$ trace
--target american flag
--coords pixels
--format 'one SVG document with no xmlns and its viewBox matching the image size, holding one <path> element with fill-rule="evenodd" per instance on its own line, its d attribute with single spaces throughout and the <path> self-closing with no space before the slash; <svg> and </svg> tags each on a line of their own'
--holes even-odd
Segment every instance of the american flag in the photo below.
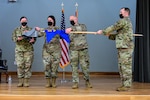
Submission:
<svg viewBox="0 0 150 100">
<path fill-rule="evenodd" d="M 69 48 L 68 44 L 65 39 L 61 38 L 60 40 L 61 50 L 62 48 L 61 53 L 60 66 L 61 68 L 65 68 L 70 62 L 69 55 Z M 64 10 L 62 7 L 62 11 L 61 22 L 61 30 L 65 31 L 65 21 Z"/>
</svg>

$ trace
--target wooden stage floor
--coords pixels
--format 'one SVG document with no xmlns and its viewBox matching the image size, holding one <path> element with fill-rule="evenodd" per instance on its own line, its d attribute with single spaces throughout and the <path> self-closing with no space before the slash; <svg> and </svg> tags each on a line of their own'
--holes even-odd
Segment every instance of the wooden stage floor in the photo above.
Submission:
<svg viewBox="0 0 150 100">
<path fill-rule="evenodd" d="M 17 83 L 18 81 L 16 75 L 13 75 L 12 78 L 12 84 L 5 83 L 4 77 L 2 77 L 2 81 L 0 84 L 0 100 L 51 100 L 64 100 L 68 99 L 73 100 L 85 100 L 83 99 L 90 100 L 150 100 L 150 83 L 142 83 L 134 82 L 131 90 L 130 91 L 122 92 L 115 91 L 116 87 L 120 86 L 120 79 L 118 75 L 91 75 L 91 82 L 93 86 L 93 88 L 89 88 L 91 89 L 85 87 L 85 81 L 84 81 L 82 76 L 80 76 L 80 80 L 79 87 L 78 89 L 73 89 L 71 88 L 72 84 L 71 80 L 71 76 L 66 76 L 65 78 L 67 82 L 60 82 L 62 81 L 62 77 L 61 74 L 57 80 L 57 88 L 45 88 L 45 82 L 46 82 L 43 75 L 33 75 L 30 80 L 30 87 L 17 87 Z"/>
</svg>

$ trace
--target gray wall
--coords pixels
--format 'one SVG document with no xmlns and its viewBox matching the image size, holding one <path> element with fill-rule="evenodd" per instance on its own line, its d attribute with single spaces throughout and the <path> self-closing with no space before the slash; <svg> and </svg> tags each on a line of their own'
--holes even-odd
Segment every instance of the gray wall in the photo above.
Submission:
<svg viewBox="0 0 150 100">
<path fill-rule="evenodd" d="M 129 7 L 131 10 L 131 18 L 133 25 L 134 30 L 135 28 L 135 24 L 136 4 L 136 0 L 20 0 L 16 3 L 8 3 L 7 0 L 0 0 L 0 47 L 2 48 L 3 52 L 3 58 L 8 59 L 9 71 L 16 71 L 16 67 L 14 64 L 14 51 L 15 45 L 12 41 L 11 39 L 12 33 L 15 28 L 20 25 L 19 18 L 22 16 L 26 16 L 28 19 L 28 25 L 32 27 L 38 26 L 41 27 L 47 27 L 47 16 L 50 15 L 54 15 L 56 18 L 57 22 L 57 26 L 60 26 L 61 12 L 61 3 L 63 2 L 65 6 L 64 7 L 65 11 L 66 25 L 68 27 L 70 26 L 69 21 L 69 16 L 75 14 L 75 5 L 76 1 L 79 5 L 78 7 L 79 13 L 79 22 L 87 25 L 88 31 L 96 31 L 103 28 L 115 23 L 118 19 L 120 7 Z M 118 71 L 117 62 L 117 52 L 115 48 L 115 42 L 107 39 L 107 37 L 100 35 L 93 35 L 89 34 L 87 37 L 88 42 L 89 46 L 90 62 L 91 62 L 90 67 L 91 72 L 116 72 Z M 44 39 L 42 38 L 38 38 L 37 41 L 34 46 L 35 51 L 34 53 L 35 55 L 32 70 L 33 72 L 43 71 L 43 66 L 41 54 L 42 54 L 42 47 Z M 70 71 L 71 71 L 71 69 L 69 65 L 65 70 Z M 62 69 L 59 70 L 62 71 Z"/>
</svg>

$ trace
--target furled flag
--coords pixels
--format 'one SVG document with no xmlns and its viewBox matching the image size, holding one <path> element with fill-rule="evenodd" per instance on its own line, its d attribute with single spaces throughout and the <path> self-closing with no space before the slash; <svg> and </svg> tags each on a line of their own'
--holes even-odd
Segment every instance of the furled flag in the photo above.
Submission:
<svg viewBox="0 0 150 100">
<path fill-rule="evenodd" d="M 69 49 L 67 41 L 65 39 L 61 38 L 60 40 L 61 50 L 62 48 L 61 53 L 60 66 L 61 68 L 65 68 L 68 64 L 69 66 L 70 61 L 69 56 Z M 62 11 L 61 22 L 61 31 L 62 29 L 65 33 L 65 21 L 64 10 L 62 7 Z"/>
<path fill-rule="evenodd" d="M 76 6 L 75 16 L 78 18 L 78 4 L 76 2 L 75 6 Z"/>
</svg>

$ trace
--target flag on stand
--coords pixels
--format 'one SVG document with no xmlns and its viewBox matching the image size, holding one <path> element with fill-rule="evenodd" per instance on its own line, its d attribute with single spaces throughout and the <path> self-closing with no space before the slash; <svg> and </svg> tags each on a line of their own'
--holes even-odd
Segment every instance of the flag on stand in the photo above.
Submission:
<svg viewBox="0 0 150 100">
<path fill-rule="evenodd" d="M 61 50 L 62 48 L 61 53 L 60 66 L 61 68 L 65 68 L 68 64 L 69 66 L 70 61 L 69 56 L 69 48 L 68 43 L 65 39 L 61 38 L 60 40 Z M 65 31 L 65 22 L 64 9 L 62 8 L 61 22 L 61 30 Z"/>
</svg>

